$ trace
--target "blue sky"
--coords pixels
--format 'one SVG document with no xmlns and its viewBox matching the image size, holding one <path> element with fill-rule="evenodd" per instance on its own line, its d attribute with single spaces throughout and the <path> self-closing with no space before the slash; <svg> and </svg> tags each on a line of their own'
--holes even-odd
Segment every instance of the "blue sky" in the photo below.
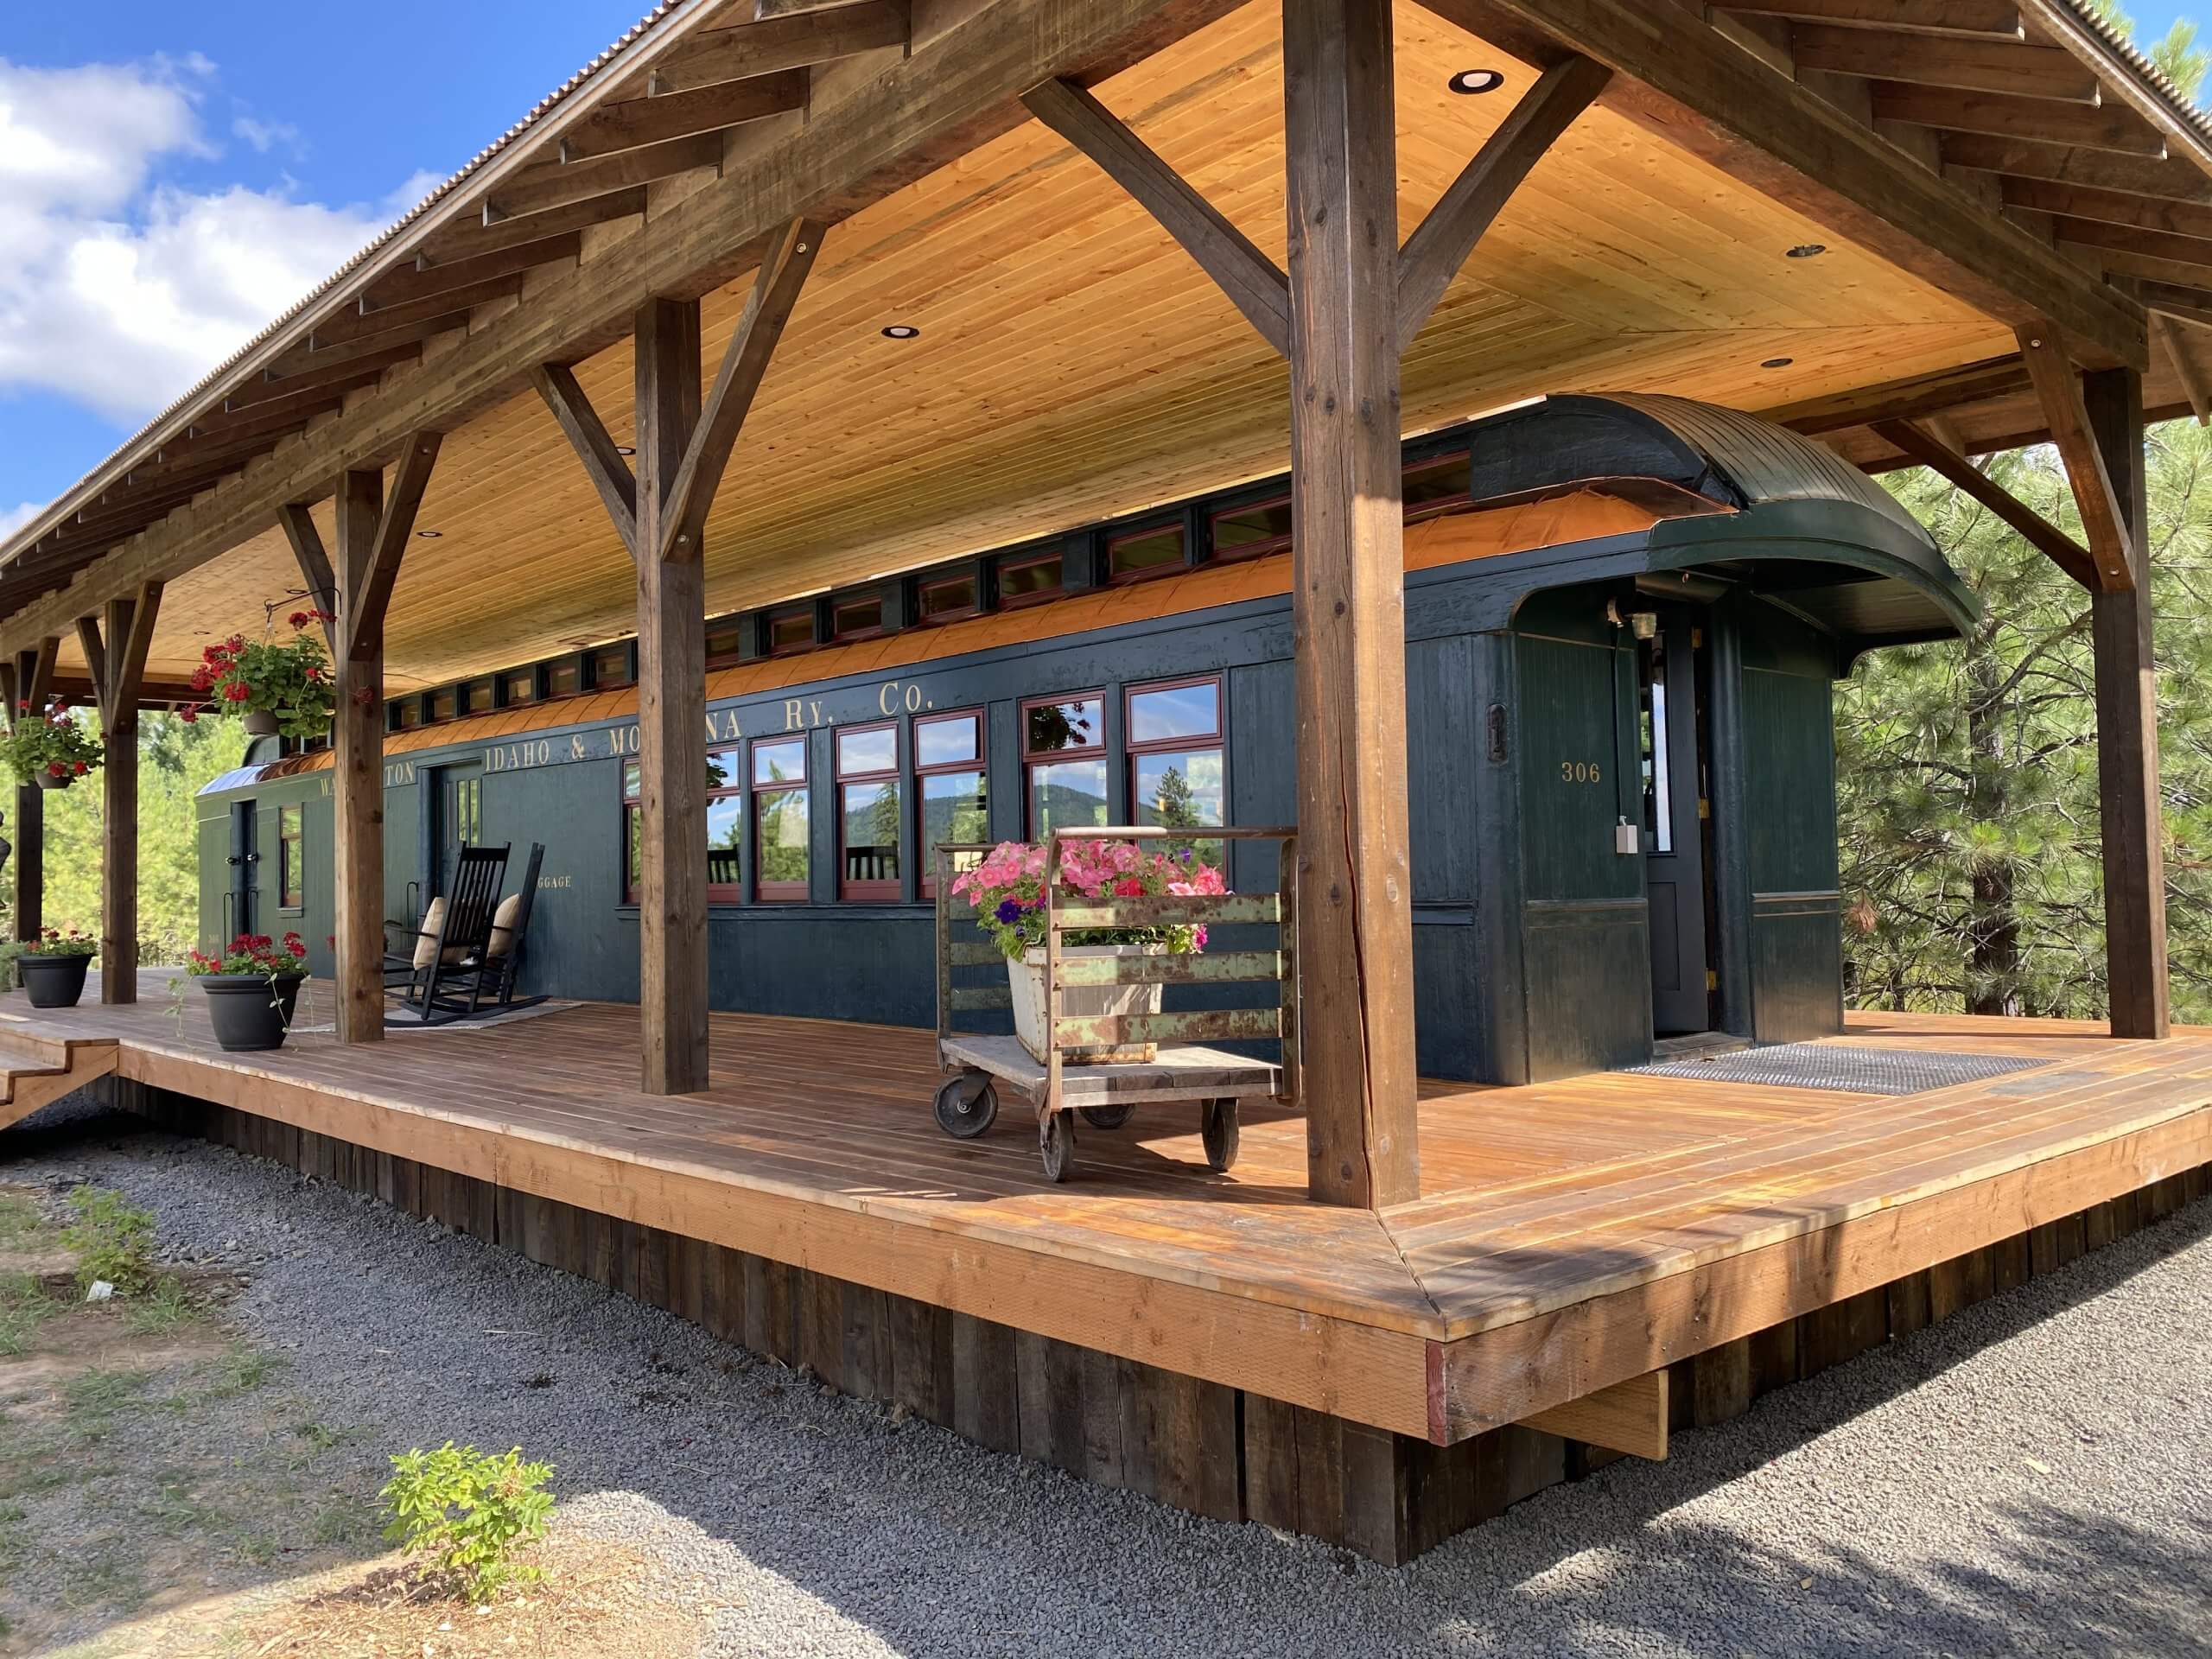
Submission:
<svg viewBox="0 0 2212 1659">
<path fill-rule="evenodd" d="M 0 534 L 70 485 L 149 418 L 636 20 L 649 0 L 386 0 L 372 10 L 279 0 L 79 0 L 60 5 L 18 1 L 0 22 Z M 2190 8 L 2135 3 L 2138 39 L 2151 42 Z"/>
<path fill-rule="evenodd" d="M 76 4 L 8 4 L 0 21 L 0 527 L 67 487 L 256 327 L 319 280 L 435 179 L 450 172 L 639 18 L 649 0 L 388 0 L 372 9 L 270 0 L 77 0 Z"/>
</svg>

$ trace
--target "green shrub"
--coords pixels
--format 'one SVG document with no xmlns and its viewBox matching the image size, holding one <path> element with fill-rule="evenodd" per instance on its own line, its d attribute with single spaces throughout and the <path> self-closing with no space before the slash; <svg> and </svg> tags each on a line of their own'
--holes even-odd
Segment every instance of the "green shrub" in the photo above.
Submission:
<svg viewBox="0 0 2212 1659">
<path fill-rule="evenodd" d="M 79 1289 L 88 1289 L 95 1281 L 104 1280 L 113 1285 L 119 1295 L 135 1295 L 150 1288 L 156 1278 L 150 1251 L 154 1219 L 150 1212 L 130 1207 L 118 1190 L 79 1186 L 70 1192 L 69 1202 L 76 1218 L 63 1232 L 63 1244 L 79 1257 L 76 1276 Z"/>
<path fill-rule="evenodd" d="M 379 1494 L 386 1522 L 384 1537 L 410 1554 L 428 1554 L 423 1576 L 442 1571 L 474 1603 L 489 1602 L 508 1582 L 529 1582 L 539 1577 L 539 1568 L 514 1564 L 513 1553 L 542 1537 L 554 1499 L 544 1488 L 552 1471 L 547 1463 L 522 1463 L 518 1447 L 502 1456 L 479 1455 L 473 1446 L 456 1449 L 450 1440 L 436 1452 L 414 1451 L 391 1458 L 395 1473 Z"/>
</svg>

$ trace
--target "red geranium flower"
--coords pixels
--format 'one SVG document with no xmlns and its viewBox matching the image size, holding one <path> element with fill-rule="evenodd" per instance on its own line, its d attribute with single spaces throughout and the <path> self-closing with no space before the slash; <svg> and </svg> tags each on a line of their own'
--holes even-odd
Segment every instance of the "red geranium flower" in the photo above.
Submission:
<svg viewBox="0 0 2212 1659">
<path fill-rule="evenodd" d="M 89 769 L 86 762 L 79 760 L 73 763 L 73 770 L 75 774 L 83 775 L 86 773 Z"/>
<path fill-rule="evenodd" d="M 224 695 L 227 701 L 235 702 L 247 700 L 251 695 L 251 688 L 241 682 L 232 681 L 224 686 Z"/>
<path fill-rule="evenodd" d="M 50 775 L 58 778 L 68 776 L 67 768 L 59 761 L 49 763 L 48 769 Z"/>
<path fill-rule="evenodd" d="M 296 629 L 304 629 L 312 619 L 308 612 L 294 612 L 289 618 L 289 625 Z"/>
</svg>

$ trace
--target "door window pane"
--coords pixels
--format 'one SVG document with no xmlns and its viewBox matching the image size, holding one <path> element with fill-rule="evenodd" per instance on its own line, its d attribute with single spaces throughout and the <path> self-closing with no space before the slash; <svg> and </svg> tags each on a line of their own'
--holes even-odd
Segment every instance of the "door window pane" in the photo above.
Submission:
<svg viewBox="0 0 2212 1659">
<path fill-rule="evenodd" d="M 920 855 L 923 860 L 923 892 L 925 898 L 934 895 L 935 849 L 940 843 L 976 843 L 988 840 L 986 774 L 979 770 L 925 775 L 918 780 L 920 792 Z M 951 865 L 956 873 L 976 867 L 982 856 L 981 853 L 955 854 Z"/>
<path fill-rule="evenodd" d="M 303 881 L 302 854 L 303 808 L 298 805 L 280 807 L 278 817 L 280 906 L 292 911 L 303 907 Z"/>
</svg>

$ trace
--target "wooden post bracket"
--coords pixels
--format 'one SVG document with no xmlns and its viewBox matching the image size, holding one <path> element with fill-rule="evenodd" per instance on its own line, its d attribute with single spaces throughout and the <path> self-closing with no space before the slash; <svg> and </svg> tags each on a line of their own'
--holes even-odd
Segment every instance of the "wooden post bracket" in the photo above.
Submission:
<svg viewBox="0 0 2212 1659">
<path fill-rule="evenodd" d="M 2093 563 L 2093 591 L 2113 593 L 2131 591 L 2139 581 L 2131 550 L 2133 543 L 2111 475 L 2091 429 L 2078 376 L 2056 327 L 2046 321 L 2016 331 L 2022 354 L 2078 507 Z"/>
<path fill-rule="evenodd" d="M 1212 279 L 1267 342 L 1281 356 L 1290 355 L 1290 286 L 1285 271 L 1090 92 L 1065 79 L 1045 81 L 1021 96 L 1031 113 L 1096 164 L 1141 203 Z M 1590 59 L 1569 54 L 1548 67 L 1482 146 L 1400 250 L 1397 275 L 1397 340 L 1401 352 L 1409 344 L 1498 213 L 1535 164 L 1607 85 L 1612 71 Z"/>
<path fill-rule="evenodd" d="M 1935 472 L 1999 517 L 2086 588 L 2094 589 L 2100 585 L 2094 563 L 2088 551 L 2059 527 L 2002 487 L 1957 449 L 1920 423 L 1903 419 L 1874 421 L 1869 429 L 1908 457 Z"/>
</svg>

